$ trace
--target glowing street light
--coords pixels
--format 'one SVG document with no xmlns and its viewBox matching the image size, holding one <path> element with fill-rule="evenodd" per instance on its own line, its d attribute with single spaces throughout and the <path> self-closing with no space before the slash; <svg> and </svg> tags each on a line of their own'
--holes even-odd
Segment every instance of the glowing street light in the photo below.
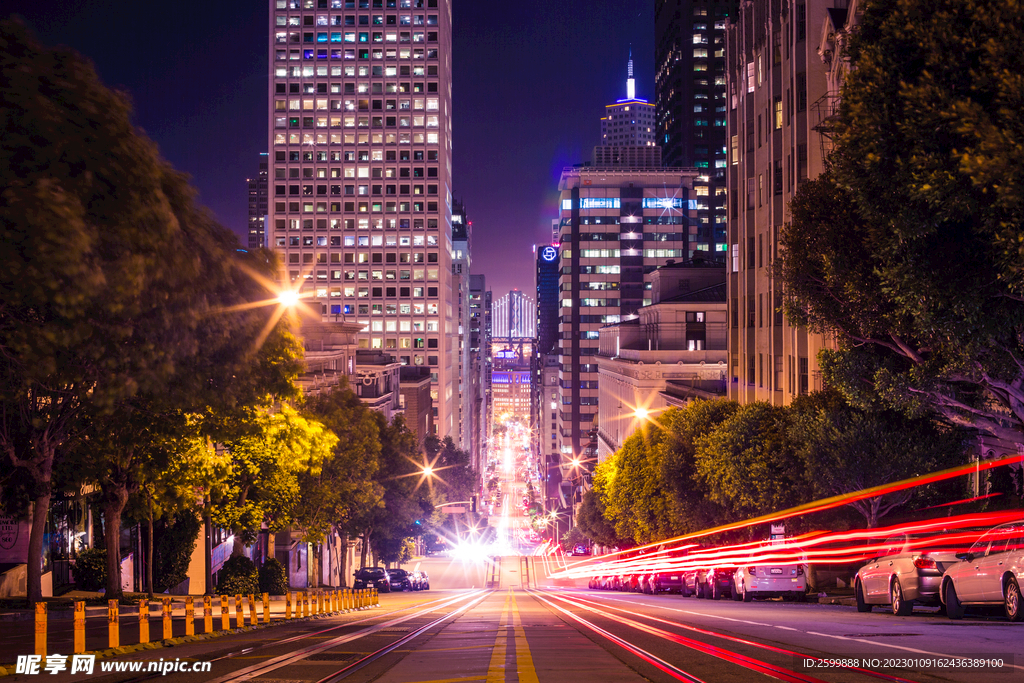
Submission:
<svg viewBox="0 0 1024 683">
<path fill-rule="evenodd" d="M 300 295 L 298 291 L 290 289 L 287 289 L 280 292 L 278 296 L 278 302 L 285 307 L 294 307 L 299 303 Z"/>
<path fill-rule="evenodd" d="M 646 409 L 641 407 L 634 410 L 634 416 L 641 420 L 646 420 L 649 416 L 650 412 Z"/>
</svg>

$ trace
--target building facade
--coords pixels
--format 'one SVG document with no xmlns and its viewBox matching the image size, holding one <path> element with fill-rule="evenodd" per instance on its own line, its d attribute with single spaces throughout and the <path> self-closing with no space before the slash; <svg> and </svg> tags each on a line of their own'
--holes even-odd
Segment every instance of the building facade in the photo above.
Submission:
<svg viewBox="0 0 1024 683">
<path fill-rule="evenodd" d="M 535 248 L 537 261 L 536 266 L 537 353 L 541 355 L 551 353 L 556 345 L 558 333 L 559 299 L 558 291 L 559 269 L 559 251 L 558 244 L 552 245 L 541 245 Z"/>
<path fill-rule="evenodd" d="M 600 327 L 637 316 L 640 309 L 650 303 L 650 272 L 669 261 L 691 259 L 695 250 L 697 203 L 692 190 L 697 173 L 686 169 L 636 169 L 579 167 L 564 169 L 560 182 L 560 295 L 558 352 L 559 356 L 559 451 L 564 459 L 597 457 L 595 419 L 598 409 L 598 339 Z"/>
<path fill-rule="evenodd" d="M 600 329 L 597 362 L 599 373 L 598 461 L 605 461 L 646 419 L 672 407 L 682 406 L 695 398 L 724 398 L 727 382 L 727 333 L 726 278 L 723 263 L 696 260 L 682 263 L 670 263 L 652 273 L 652 304 L 639 309 L 639 317 Z"/>
<path fill-rule="evenodd" d="M 817 353 L 829 343 L 824 336 L 789 324 L 782 313 L 782 285 L 772 278 L 771 265 L 778 252 L 780 230 L 790 221 L 788 205 L 802 184 L 821 173 L 829 139 L 822 132 L 830 99 L 827 80 L 828 69 L 819 54 L 819 28 L 836 20 L 835 12 L 846 15 L 845 0 L 803 2 L 756 0 L 742 2 L 736 19 L 727 29 L 727 56 L 729 160 L 728 173 L 729 219 L 728 298 L 730 317 L 729 397 L 745 403 L 760 400 L 780 405 L 790 403 L 794 397 L 824 388 L 817 365 Z"/>
<path fill-rule="evenodd" d="M 452 273 L 453 291 L 455 298 L 457 329 L 457 343 L 455 347 L 457 371 L 458 390 L 456 403 L 458 410 L 457 420 L 459 437 L 457 441 L 461 447 L 472 453 L 478 446 L 474 437 L 473 416 L 471 406 L 473 393 L 471 383 L 472 365 L 477 356 L 471 353 L 470 334 L 470 281 L 472 237 L 472 225 L 467 216 L 463 202 L 456 201 L 453 206 L 452 221 L 453 249 Z"/>
<path fill-rule="evenodd" d="M 452 285 L 451 174 L 451 14 L 448 0 L 411 0 L 399 3 L 334 0 L 270 0 L 269 37 L 269 181 L 268 228 L 271 246 L 282 256 L 282 278 L 327 319 L 338 316 L 361 323 L 358 347 L 394 354 L 402 363 L 430 368 L 435 429 L 440 436 L 457 436 L 457 323 Z"/>
<path fill-rule="evenodd" d="M 268 185 L 269 163 L 267 153 L 260 153 L 257 175 L 247 179 L 248 199 L 248 250 L 254 250 L 266 247 L 265 230 L 265 223 L 268 212 Z"/>
<path fill-rule="evenodd" d="M 486 286 L 486 277 L 482 274 L 470 274 L 470 337 L 471 353 L 475 359 L 470 385 L 473 396 L 472 403 L 473 423 L 479 448 L 474 467 L 482 473 L 487 457 L 491 425 L 491 293 Z"/>
<path fill-rule="evenodd" d="M 662 148 L 662 160 L 667 167 L 695 167 L 701 172 L 694 186 L 700 205 L 698 212 L 698 244 L 700 249 L 708 252 L 710 258 L 721 258 L 727 248 L 726 170 L 727 162 L 727 106 L 725 40 L 726 24 L 736 14 L 737 0 L 657 0 L 655 13 L 656 63 L 657 142 Z"/>
</svg>

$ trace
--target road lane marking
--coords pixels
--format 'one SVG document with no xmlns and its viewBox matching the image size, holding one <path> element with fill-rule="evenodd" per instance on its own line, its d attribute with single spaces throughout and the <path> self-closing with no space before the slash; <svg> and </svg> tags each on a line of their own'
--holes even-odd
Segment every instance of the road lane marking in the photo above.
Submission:
<svg viewBox="0 0 1024 683">
<path fill-rule="evenodd" d="M 514 595 L 510 592 L 514 630 L 515 635 L 514 640 L 516 652 L 516 667 L 518 675 L 519 683 L 539 683 L 532 657 L 521 621 L 520 615 Z"/>
<path fill-rule="evenodd" d="M 498 626 L 498 633 L 496 637 L 486 677 L 486 683 L 505 683 L 505 664 L 507 653 L 508 630 L 504 627 L 508 626 L 509 608 L 512 596 L 511 589 L 508 590 Z"/>
</svg>

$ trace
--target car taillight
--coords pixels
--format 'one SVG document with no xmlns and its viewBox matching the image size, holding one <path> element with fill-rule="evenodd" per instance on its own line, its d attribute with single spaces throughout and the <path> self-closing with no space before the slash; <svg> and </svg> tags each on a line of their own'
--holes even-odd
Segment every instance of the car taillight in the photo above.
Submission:
<svg viewBox="0 0 1024 683">
<path fill-rule="evenodd" d="M 937 569 L 936 562 L 932 559 L 925 556 L 920 556 L 914 560 L 914 564 L 916 568 L 921 569 Z"/>
<path fill-rule="evenodd" d="M 750 576 L 754 576 L 756 573 L 756 567 L 752 566 L 751 566 L 747 568 L 747 571 Z"/>
<path fill-rule="evenodd" d="M 798 576 L 802 576 L 804 574 L 804 570 L 802 565 L 798 565 L 797 568 L 797 574 Z"/>
</svg>

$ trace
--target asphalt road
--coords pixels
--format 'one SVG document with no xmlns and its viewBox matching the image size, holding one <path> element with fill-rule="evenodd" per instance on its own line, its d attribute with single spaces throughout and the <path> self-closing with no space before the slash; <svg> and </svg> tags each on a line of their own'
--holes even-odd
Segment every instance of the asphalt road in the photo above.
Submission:
<svg viewBox="0 0 1024 683">
<path fill-rule="evenodd" d="M 379 607 L 340 615 L 279 623 L 268 628 L 228 635 L 212 640 L 100 660 L 93 674 L 17 675 L 11 680 L 99 680 L 115 682 L 162 679 L 185 682 L 325 683 L 336 680 L 391 683 L 523 683 L 693 681 L 748 683 L 752 680 L 819 681 L 1007 681 L 1024 679 L 1024 657 L 1018 657 L 1024 626 L 993 617 L 970 617 L 959 623 L 925 610 L 901 619 L 882 609 L 861 615 L 852 607 L 774 602 L 707 601 L 673 595 L 645 596 L 550 585 L 543 561 L 505 557 L 493 574 L 499 583 L 490 589 L 482 586 L 492 576 L 488 567 L 435 558 L 420 563 L 431 575 L 430 592 L 382 594 Z M 161 660 L 211 662 L 208 673 L 100 673 L 101 664 Z M 1005 661 L 1002 669 L 981 668 L 949 659 L 954 655 Z"/>
</svg>

